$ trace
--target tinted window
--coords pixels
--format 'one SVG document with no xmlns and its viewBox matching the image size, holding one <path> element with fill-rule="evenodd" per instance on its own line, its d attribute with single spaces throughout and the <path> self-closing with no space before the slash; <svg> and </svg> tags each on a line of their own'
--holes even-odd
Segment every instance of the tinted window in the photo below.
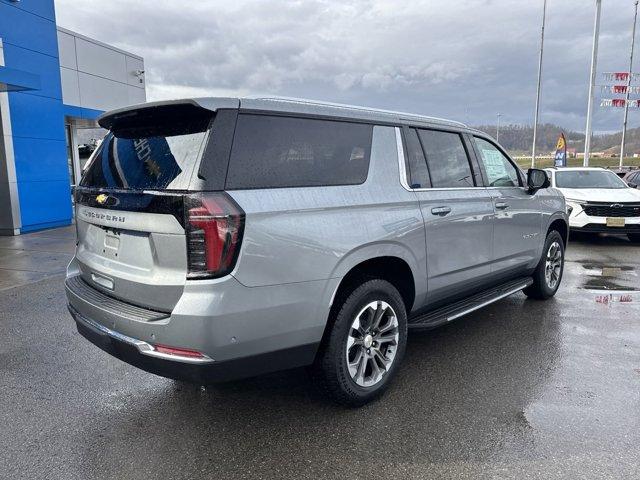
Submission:
<svg viewBox="0 0 640 480">
<path fill-rule="evenodd" d="M 369 165 L 372 131 L 372 125 L 312 119 L 243 114 L 239 115 L 232 150 L 226 184 L 226 189 L 241 189 L 310 186 L 360 184 L 366 180 Z"/>
<path fill-rule="evenodd" d="M 627 188 L 627 185 L 614 173 L 609 171 L 591 170 L 576 170 L 572 171 L 556 171 L 556 186 L 560 188 L 601 188 L 610 189 Z"/>
<path fill-rule="evenodd" d="M 469 161 L 460 135 L 456 133 L 445 132 L 432 130 L 418 130 L 426 158 L 432 186 L 441 188 L 450 187 L 473 187 L 474 183 Z"/>
<path fill-rule="evenodd" d="M 482 138 L 474 137 L 477 148 L 480 153 L 480 159 L 484 167 L 487 176 L 488 186 L 497 187 L 509 187 L 520 186 L 519 177 L 517 169 L 499 149 L 491 143 Z"/>
<path fill-rule="evenodd" d="M 184 119 L 177 116 L 173 118 L 149 118 L 122 129 L 116 129 L 108 134 L 97 150 L 81 181 L 81 186 L 105 188 L 132 189 L 186 189 L 200 154 L 210 118 Z"/>
<path fill-rule="evenodd" d="M 415 129 L 408 129 L 404 129 L 406 153 L 408 164 L 408 181 L 411 188 L 422 188 L 430 186 L 429 176 L 423 151 Z"/>
</svg>

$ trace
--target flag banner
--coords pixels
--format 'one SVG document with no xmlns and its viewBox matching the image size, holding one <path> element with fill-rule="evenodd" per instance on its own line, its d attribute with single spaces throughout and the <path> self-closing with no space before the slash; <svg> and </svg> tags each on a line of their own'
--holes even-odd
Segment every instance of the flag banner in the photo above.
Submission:
<svg viewBox="0 0 640 480">
<path fill-rule="evenodd" d="M 559 167 L 565 167 L 567 163 L 567 152 L 566 141 L 565 137 L 563 133 L 561 133 L 557 141 L 556 150 L 554 158 L 554 166 Z"/>
<path fill-rule="evenodd" d="M 629 81 L 629 72 L 603 72 L 602 75 L 605 80 L 610 81 Z M 631 79 L 635 81 L 640 80 L 640 74 L 636 73 L 631 74 Z"/>
<path fill-rule="evenodd" d="M 600 103 L 600 107 L 612 107 L 619 108 L 625 106 L 626 100 L 624 99 L 602 99 Z M 636 99 L 627 101 L 630 108 L 640 108 L 640 100 Z"/>
<path fill-rule="evenodd" d="M 632 86 L 628 87 L 625 85 L 602 85 L 600 90 L 604 93 L 619 94 L 626 94 L 628 89 L 630 94 L 640 94 L 640 86 Z"/>
</svg>

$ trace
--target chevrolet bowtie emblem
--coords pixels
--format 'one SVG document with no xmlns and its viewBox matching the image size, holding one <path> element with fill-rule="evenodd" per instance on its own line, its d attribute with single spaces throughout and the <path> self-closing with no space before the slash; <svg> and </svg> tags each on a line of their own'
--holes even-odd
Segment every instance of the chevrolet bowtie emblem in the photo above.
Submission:
<svg viewBox="0 0 640 480">
<path fill-rule="evenodd" d="M 104 205 L 107 201 L 109 197 L 108 195 L 104 194 L 98 194 L 96 198 L 96 202 L 101 205 Z"/>
</svg>

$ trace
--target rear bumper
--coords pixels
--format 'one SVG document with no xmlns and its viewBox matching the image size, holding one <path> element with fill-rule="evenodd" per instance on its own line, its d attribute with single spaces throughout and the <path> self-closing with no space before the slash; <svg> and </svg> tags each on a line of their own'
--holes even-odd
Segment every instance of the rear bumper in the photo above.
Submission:
<svg viewBox="0 0 640 480">
<path fill-rule="evenodd" d="M 200 384 L 207 384 L 244 378 L 272 371 L 281 370 L 307 364 L 309 358 L 313 358 L 319 344 L 311 344 L 253 356 L 220 362 L 212 360 L 194 363 L 150 356 L 141 351 L 140 344 L 149 344 L 106 328 L 84 317 L 69 304 L 69 310 L 75 321 L 79 333 L 96 346 L 113 356 L 144 371 L 168 378 Z"/>
<path fill-rule="evenodd" d="M 331 301 L 331 295 L 340 279 L 248 288 L 231 276 L 208 281 L 186 282 L 182 296 L 171 313 L 154 312 L 119 301 L 80 280 L 78 270 L 72 260 L 65 285 L 69 308 L 81 334 L 108 353 L 144 370 L 167 377 L 200 382 L 222 381 L 311 364 L 323 335 Z M 163 355 L 153 351 L 155 344 L 200 352 L 207 357 L 204 361 L 191 361 L 181 356 Z"/>
</svg>

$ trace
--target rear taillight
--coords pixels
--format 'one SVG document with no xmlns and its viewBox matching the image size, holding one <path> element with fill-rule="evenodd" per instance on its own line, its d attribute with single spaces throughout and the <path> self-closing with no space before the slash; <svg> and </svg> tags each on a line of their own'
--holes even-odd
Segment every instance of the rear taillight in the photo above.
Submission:
<svg viewBox="0 0 640 480">
<path fill-rule="evenodd" d="M 188 254 L 188 278 L 211 278 L 223 276 L 231 272 L 235 264 L 240 248 L 244 224 L 244 212 L 226 193 L 208 193 L 185 196 L 185 220 Z"/>
</svg>

